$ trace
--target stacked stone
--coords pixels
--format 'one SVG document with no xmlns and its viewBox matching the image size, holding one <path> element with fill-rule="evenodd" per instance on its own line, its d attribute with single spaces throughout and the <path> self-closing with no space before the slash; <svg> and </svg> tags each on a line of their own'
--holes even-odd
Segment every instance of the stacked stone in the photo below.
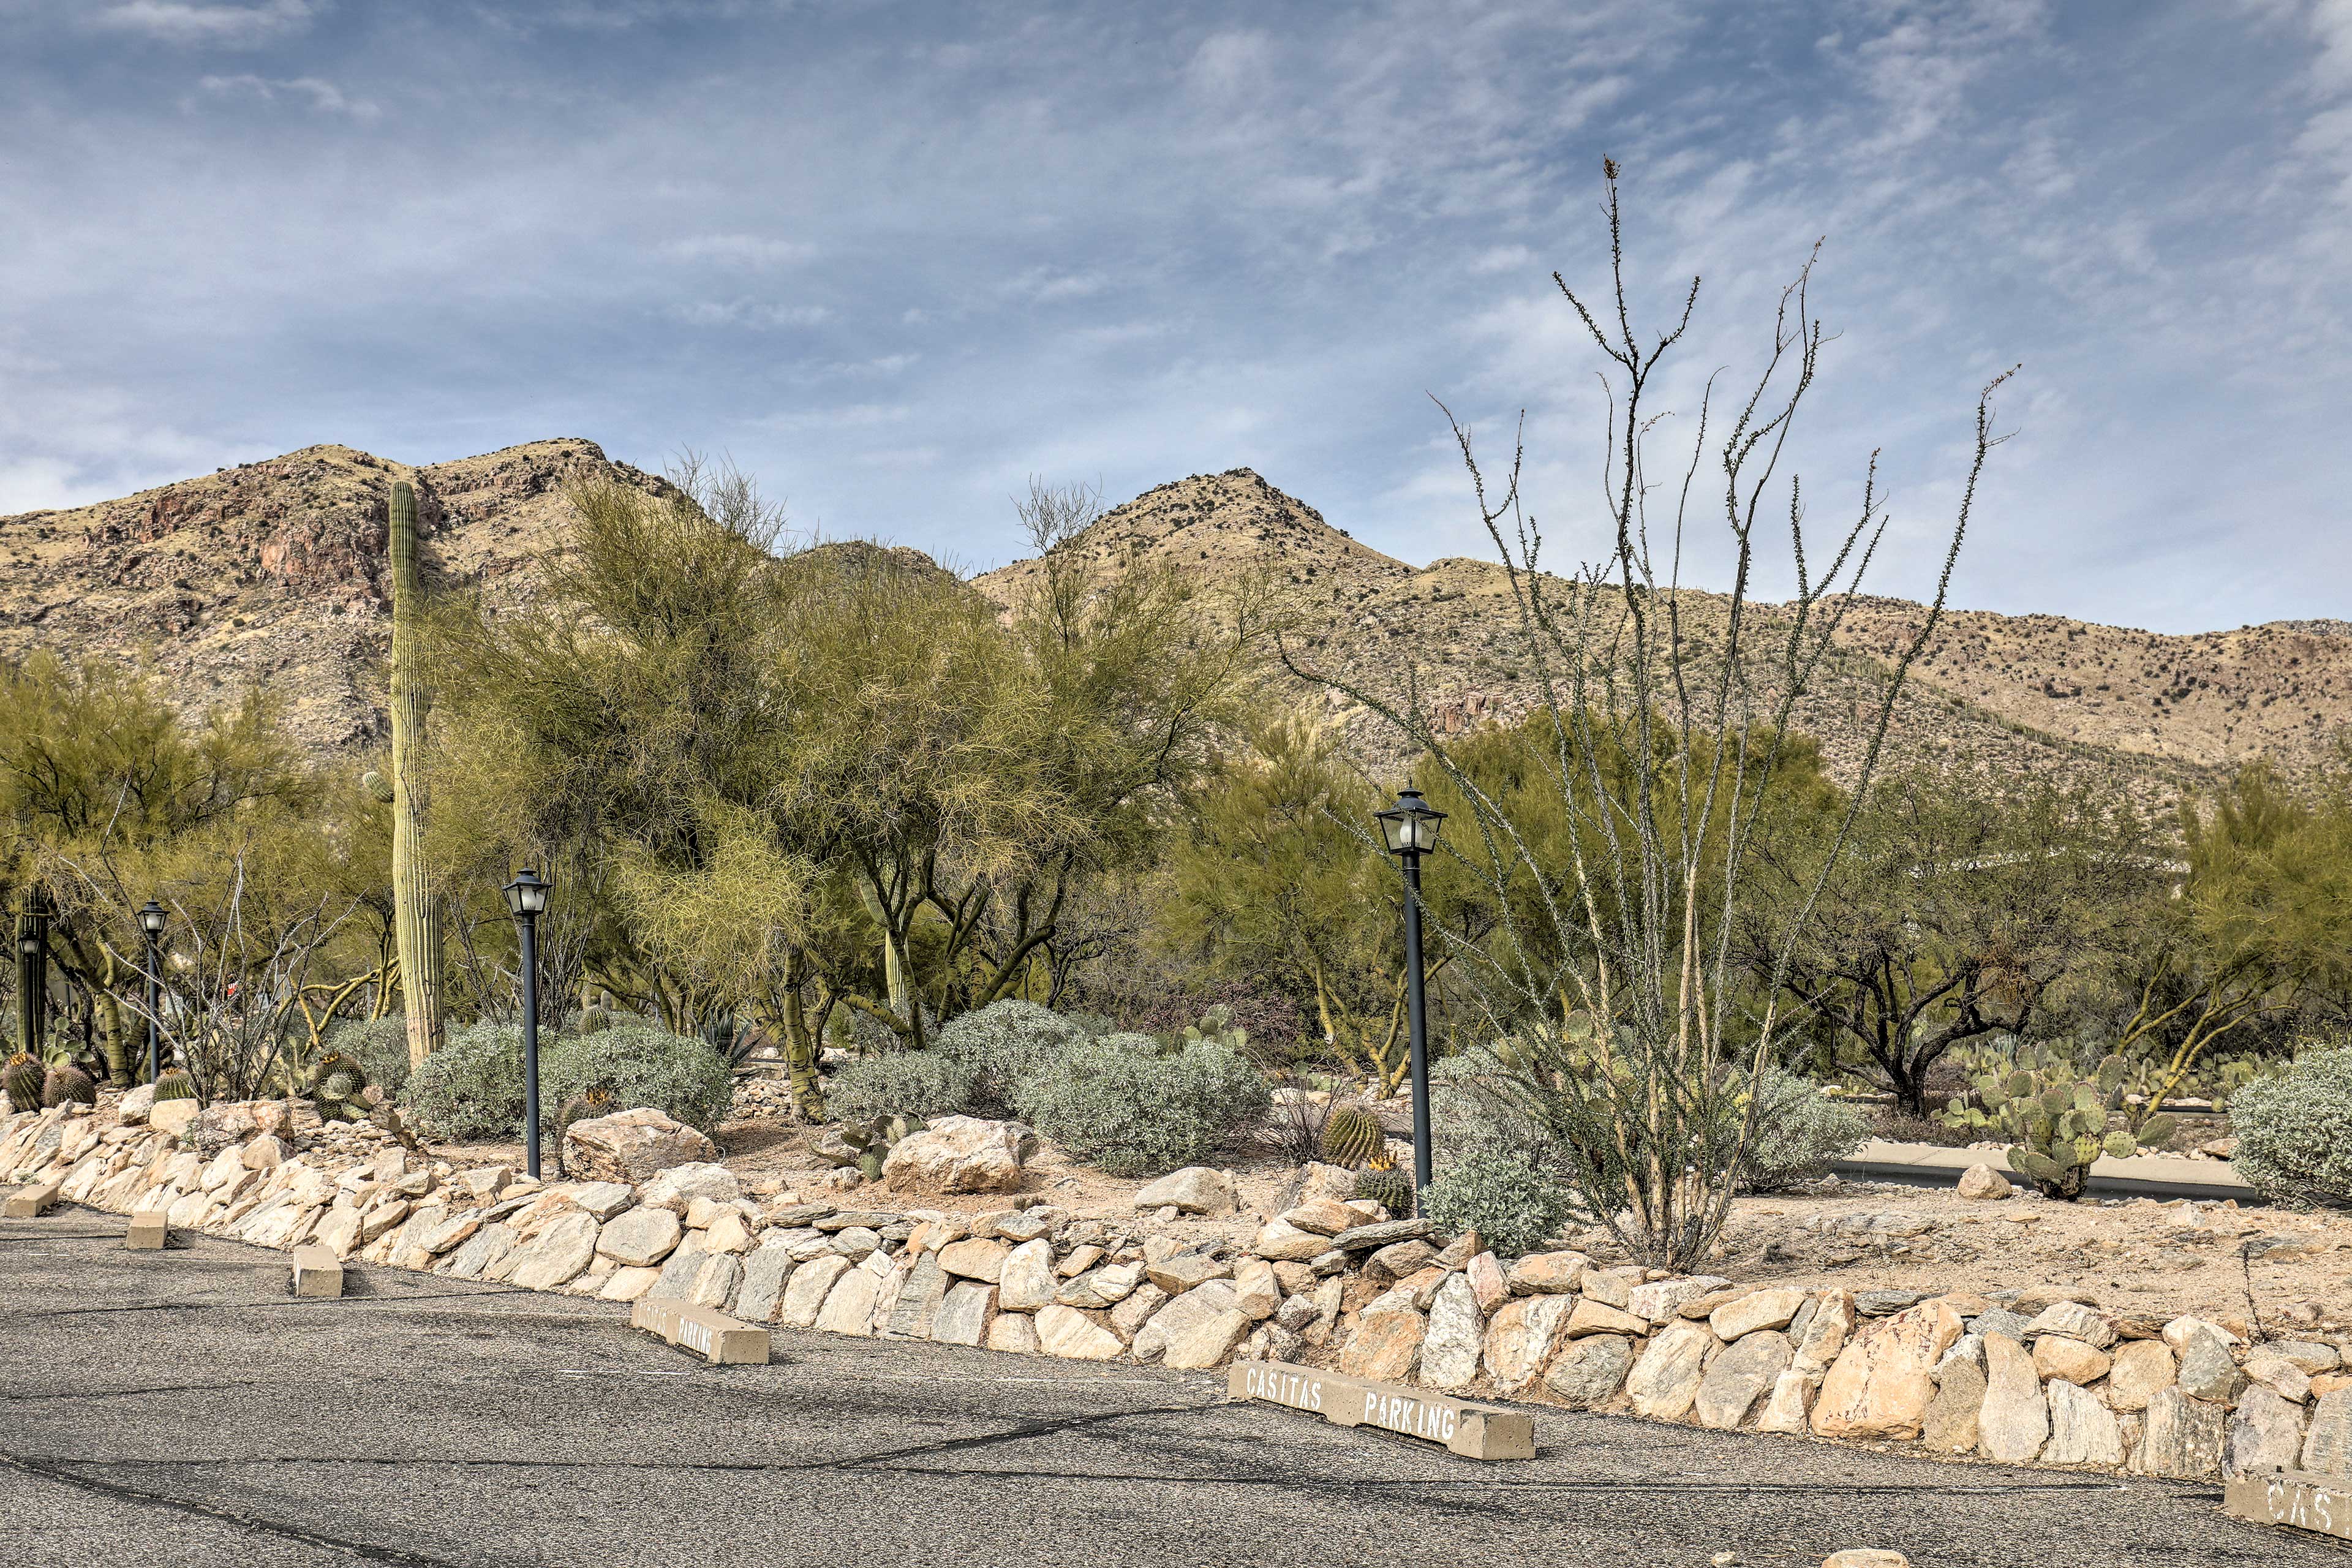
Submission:
<svg viewBox="0 0 2352 1568">
<path fill-rule="evenodd" d="M 2110 1316 L 2070 1291 L 2005 1292 L 2002 1299 L 1915 1292 L 1737 1287 L 1723 1279 L 1601 1266 L 1575 1252 L 1524 1257 L 1496 1282 L 1484 1254 L 1455 1273 L 1433 1264 L 1355 1308 L 1338 1364 L 1346 1373 L 1456 1392 L 1470 1390 L 1717 1428 L 1921 1442 L 1937 1453 L 2189 1478 L 2297 1469 L 2352 1477 L 2352 1380 L 2341 1344 L 2305 1339 L 2251 1344 L 2232 1328 L 2186 1316 L 2166 1322 Z"/>
<path fill-rule="evenodd" d="M 1932 1452 L 2189 1478 L 2291 1468 L 2352 1478 L 2352 1378 L 2342 1337 L 2250 1342 L 2243 1324 L 2116 1317 L 2071 1291 L 1973 1296 L 1732 1285 L 1547 1251 L 1506 1266 L 1478 1243 L 1347 1198 L 1348 1173 L 1309 1167 L 1304 1199 L 1255 1230 L 1219 1224 L 1236 1205 L 1231 1176 L 1204 1167 L 1180 1171 L 1136 1194 L 1137 1218 L 1083 1216 L 1025 1198 L 979 1215 L 875 1206 L 746 1184 L 724 1166 L 694 1159 L 625 1179 L 540 1184 L 501 1166 L 465 1169 L 300 1123 L 298 1108 L 213 1106 L 180 1138 L 76 1105 L 16 1114 L 0 1122 L 0 1181 L 60 1182 L 64 1199 L 121 1213 L 164 1211 L 172 1226 L 282 1248 L 315 1243 L 342 1258 L 622 1301 L 670 1296 L 764 1324 L 1062 1357 L 1208 1369 L 1236 1356 L 1309 1362 L 1374 1380 L 1731 1429 L 1920 1443 Z M 932 1191 L 994 1191 L 1019 1185 L 1026 1133 L 1015 1124 L 961 1122 L 901 1142 L 885 1173 Z M 649 1110 L 612 1117 L 611 1159 L 667 1158 L 699 1140 Z"/>
</svg>

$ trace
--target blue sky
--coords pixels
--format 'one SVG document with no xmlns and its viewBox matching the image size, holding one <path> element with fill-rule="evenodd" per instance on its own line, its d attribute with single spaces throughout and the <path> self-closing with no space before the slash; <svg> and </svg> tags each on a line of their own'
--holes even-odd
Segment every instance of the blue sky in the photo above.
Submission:
<svg viewBox="0 0 2352 1568">
<path fill-rule="evenodd" d="M 352 0 L 0 0 L 0 512 L 80 502 L 326 440 L 421 463 L 563 434 L 654 468 L 688 447 L 730 455 L 825 534 L 878 534 L 977 569 L 1017 553 L 1010 497 L 1031 474 L 1099 483 L 1111 501 L 1181 475 L 1248 465 L 1367 542 L 1412 561 L 1486 552 L 1433 393 L 1498 445 L 1527 410 L 1531 495 L 1559 562 L 1599 543 L 1596 359 L 1548 278 L 1603 284 L 1600 157 L 1623 163 L 1632 263 L 1654 319 L 1703 273 L 1700 315 L 1665 391 L 1685 428 L 1706 372 L 1756 367 L 1779 287 L 1825 235 L 1814 299 L 1835 339 L 1796 453 L 1817 528 L 1846 515 L 1874 447 L 1892 484 L 1894 528 L 1880 591 L 1926 592 L 1965 460 L 1974 391 L 1999 367 L 2022 361 L 1955 601 L 2181 631 L 2351 612 L 2352 174 L 2352 0 L 1883 0 L 1682 5 L 1658 0 L 1477 5 L 1433 0 L 1133 5 L 612 0 L 369 5 Z"/>
</svg>

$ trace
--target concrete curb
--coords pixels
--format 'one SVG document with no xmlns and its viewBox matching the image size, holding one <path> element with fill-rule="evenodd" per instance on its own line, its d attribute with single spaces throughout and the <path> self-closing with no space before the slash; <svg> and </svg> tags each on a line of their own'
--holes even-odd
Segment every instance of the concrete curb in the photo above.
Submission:
<svg viewBox="0 0 2352 1568">
<path fill-rule="evenodd" d="M 2203 1202 L 2268 1203 L 2264 1194 L 2240 1176 L 2231 1163 L 2159 1155 L 2142 1155 L 2122 1160 L 2103 1156 L 2094 1163 L 2084 1194 L 2089 1196 L 2182 1198 Z M 1889 1182 L 1925 1186 L 1954 1186 L 1967 1169 L 1980 1163 L 1993 1167 L 2018 1187 L 2031 1187 L 2031 1181 L 2009 1168 L 2000 1152 L 1871 1140 L 1848 1159 L 1833 1163 L 1832 1170 L 1842 1178 Z"/>
</svg>

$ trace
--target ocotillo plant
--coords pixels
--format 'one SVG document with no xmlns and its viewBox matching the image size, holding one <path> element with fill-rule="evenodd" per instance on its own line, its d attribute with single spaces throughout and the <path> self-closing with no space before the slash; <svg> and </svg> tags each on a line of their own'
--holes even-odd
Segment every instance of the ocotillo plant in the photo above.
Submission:
<svg viewBox="0 0 2352 1568">
<path fill-rule="evenodd" d="M 418 1067 L 441 1043 L 440 997 L 441 957 L 439 913 L 424 858 L 425 794 L 419 764 L 428 701 L 420 668 L 423 592 L 418 563 L 415 499 L 408 482 L 394 483 L 390 500 L 390 552 L 393 573 L 394 626 L 390 679 L 393 809 L 393 877 L 396 938 L 411 1064 Z"/>
</svg>

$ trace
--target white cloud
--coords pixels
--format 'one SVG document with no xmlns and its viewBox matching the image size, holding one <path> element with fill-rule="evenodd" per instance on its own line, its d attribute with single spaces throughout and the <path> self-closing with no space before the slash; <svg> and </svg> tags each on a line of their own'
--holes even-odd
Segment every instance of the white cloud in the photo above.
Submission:
<svg viewBox="0 0 2352 1568">
<path fill-rule="evenodd" d="M 663 248 L 669 255 L 687 261 L 705 261 L 748 269 L 765 269 L 808 260 L 816 254 L 816 247 L 809 243 L 738 233 L 723 233 L 697 236 L 670 242 Z"/>
<path fill-rule="evenodd" d="M 816 326 L 831 319 L 832 312 L 826 307 L 808 305 L 790 306 L 747 300 L 727 301 L 699 301 L 673 307 L 672 317 L 685 325 L 700 328 L 737 327 L 756 330 L 770 330 Z"/>
<path fill-rule="evenodd" d="M 349 99 L 334 83 L 314 77 L 273 79 L 247 73 L 233 76 L 208 75 L 198 79 L 201 90 L 222 98 L 251 98 L 271 103 L 284 97 L 305 101 L 313 111 L 347 115 L 358 121 L 373 121 L 380 116 L 380 108 L 371 100 Z"/>
<path fill-rule="evenodd" d="M 198 4 L 184 0 L 130 0 L 126 3 L 102 5 L 90 17 L 99 28 L 178 44 L 247 47 L 265 43 L 305 28 L 319 6 L 307 0 L 271 0 L 257 5 Z"/>
</svg>

